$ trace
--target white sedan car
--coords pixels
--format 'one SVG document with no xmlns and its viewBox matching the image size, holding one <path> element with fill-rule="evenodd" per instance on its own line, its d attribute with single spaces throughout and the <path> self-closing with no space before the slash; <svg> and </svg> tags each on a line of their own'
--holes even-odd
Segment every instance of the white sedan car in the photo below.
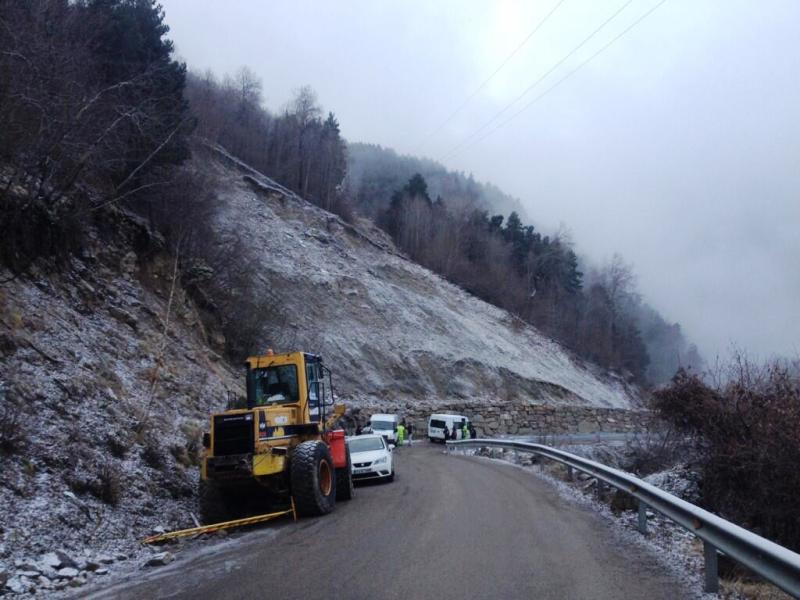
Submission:
<svg viewBox="0 0 800 600">
<path fill-rule="evenodd" d="M 392 451 L 381 434 L 369 434 L 367 435 L 352 436 L 347 438 L 351 457 L 353 480 L 384 479 L 388 481 L 393 481 L 395 472 L 392 458 Z"/>
</svg>

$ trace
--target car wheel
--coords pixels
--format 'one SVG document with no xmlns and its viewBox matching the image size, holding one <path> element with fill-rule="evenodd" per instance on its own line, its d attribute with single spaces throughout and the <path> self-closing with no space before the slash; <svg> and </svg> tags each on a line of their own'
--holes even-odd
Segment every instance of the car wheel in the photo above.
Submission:
<svg viewBox="0 0 800 600">
<path fill-rule="evenodd" d="M 395 477 L 395 472 L 393 468 L 390 474 L 387 479 L 388 482 L 393 482 Z"/>
</svg>

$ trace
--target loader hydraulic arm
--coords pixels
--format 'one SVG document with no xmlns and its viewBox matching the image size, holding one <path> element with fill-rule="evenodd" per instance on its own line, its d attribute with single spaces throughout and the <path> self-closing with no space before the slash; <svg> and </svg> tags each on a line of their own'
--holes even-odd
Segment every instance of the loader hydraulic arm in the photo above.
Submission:
<svg viewBox="0 0 800 600">
<path fill-rule="evenodd" d="M 332 429 L 337 422 L 344 414 L 346 410 L 346 406 L 343 404 L 338 404 L 334 406 L 334 407 L 330 415 L 326 420 L 324 424 L 324 429 L 327 430 Z"/>
</svg>

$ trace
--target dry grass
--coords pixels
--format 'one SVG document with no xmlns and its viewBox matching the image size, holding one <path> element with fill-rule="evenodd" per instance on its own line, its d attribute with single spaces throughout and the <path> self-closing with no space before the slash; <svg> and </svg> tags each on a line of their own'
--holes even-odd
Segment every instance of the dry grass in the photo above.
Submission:
<svg viewBox="0 0 800 600">
<path fill-rule="evenodd" d="M 111 390 L 119 398 L 124 396 L 124 386 L 121 380 L 111 368 L 104 364 L 100 364 L 96 376 L 96 380 L 98 384 Z"/>
<path fill-rule="evenodd" d="M 118 506 L 122 493 L 120 470 L 113 464 L 109 462 L 101 466 L 95 486 L 91 491 L 98 499 L 112 506 Z"/>
<path fill-rule="evenodd" d="M 164 467 L 166 462 L 164 453 L 161 446 L 153 434 L 144 435 L 143 446 L 141 453 L 141 457 L 146 464 L 150 467 L 157 470 L 162 470 Z"/>
<path fill-rule="evenodd" d="M 773 585 L 766 583 L 758 583 L 741 580 L 721 580 L 720 595 L 724 598 L 744 598 L 748 600 L 791 600 L 791 596 L 785 593 Z"/>
<path fill-rule="evenodd" d="M 28 434 L 23 425 L 19 410 L 15 407 L 4 405 L 0 411 L 0 453 L 9 455 L 22 453 L 28 445 Z M 4 399 L 2 392 L 2 388 L 0 388 L 0 399 Z"/>
</svg>

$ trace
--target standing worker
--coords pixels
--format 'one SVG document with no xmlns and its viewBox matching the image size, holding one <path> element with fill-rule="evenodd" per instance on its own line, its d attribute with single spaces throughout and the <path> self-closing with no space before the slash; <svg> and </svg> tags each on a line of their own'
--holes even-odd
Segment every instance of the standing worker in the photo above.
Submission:
<svg viewBox="0 0 800 600">
<path fill-rule="evenodd" d="M 470 422 L 468 427 L 470 438 L 471 439 L 476 439 L 477 437 L 477 433 L 472 422 Z"/>
<path fill-rule="evenodd" d="M 466 440 L 470 438 L 470 434 L 466 421 L 462 421 L 462 439 Z"/>
<path fill-rule="evenodd" d="M 400 423 L 397 427 L 396 439 L 397 441 L 397 446 L 401 446 L 404 444 L 405 430 L 404 424 Z"/>
<path fill-rule="evenodd" d="M 413 426 L 410 424 L 406 424 L 405 427 L 406 432 L 409 446 L 413 446 Z M 404 423 L 405 425 L 405 420 Z"/>
</svg>

